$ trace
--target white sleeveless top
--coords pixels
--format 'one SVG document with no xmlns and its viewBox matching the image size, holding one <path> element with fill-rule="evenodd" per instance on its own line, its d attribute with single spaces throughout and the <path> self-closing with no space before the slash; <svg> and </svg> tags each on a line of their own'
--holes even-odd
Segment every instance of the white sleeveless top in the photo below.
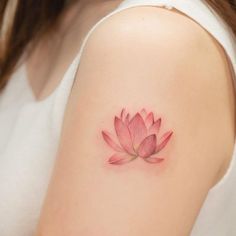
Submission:
<svg viewBox="0 0 236 236">
<path fill-rule="evenodd" d="M 223 47 L 232 65 L 233 77 L 236 73 L 236 41 L 230 29 L 216 13 L 202 0 L 124 0 L 119 6 L 96 23 L 89 31 L 84 39 L 81 49 L 68 69 L 59 85 L 50 96 L 40 101 L 36 101 L 27 79 L 24 64 L 13 74 L 11 79 L 3 91 L 0 95 L 0 208 L 0 235 L 5 236 L 32 236 L 37 223 L 52 169 L 54 163 L 66 105 L 80 60 L 83 49 L 88 38 L 95 28 L 110 16 L 118 12 L 131 7 L 144 5 L 161 6 L 169 8 L 173 7 L 191 17 L 214 36 Z M 209 192 L 192 231 L 191 236 L 236 236 L 236 142 L 232 156 L 232 160 L 226 174 Z"/>
</svg>

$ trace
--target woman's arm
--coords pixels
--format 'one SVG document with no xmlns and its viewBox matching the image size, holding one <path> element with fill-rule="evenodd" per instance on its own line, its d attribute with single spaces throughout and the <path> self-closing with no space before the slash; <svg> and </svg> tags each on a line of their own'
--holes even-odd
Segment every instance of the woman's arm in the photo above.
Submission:
<svg viewBox="0 0 236 236">
<path fill-rule="evenodd" d="M 229 85 L 230 78 L 220 50 L 204 30 L 185 16 L 158 7 L 140 7 L 127 10 L 113 16 L 96 29 L 86 45 L 74 86 L 68 103 L 55 167 L 42 212 L 36 235 L 45 236 L 171 236 L 188 236 L 209 190 L 216 182 L 220 169 L 231 153 L 233 142 L 233 113 L 232 94 Z M 144 108 L 153 113 L 155 119 L 161 118 L 161 124 L 158 134 L 152 137 L 139 149 L 141 137 L 148 136 L 139 117 L 132 124 L 119 115 L 124 107 L 131 117 Z M 160 143 L 161 136 L 168 131 L 173 132 L 164 148 L 152 157 L 165 160 L 152 159 L 153 163 L 144 158 L 149 157 L 154 150 L 153 146 L 156 141 Z M 133 153 L 132 144 L 139 157 L 129 162 L 125 163 Z M 116 144 L 111 143 L 110 139 L 102 131 L 109 132 Z M 137 140 L 130 142 L 129 135 L 135 134 Z M 109 158 L 116 153 L 116 157 Z"/>
</svg>

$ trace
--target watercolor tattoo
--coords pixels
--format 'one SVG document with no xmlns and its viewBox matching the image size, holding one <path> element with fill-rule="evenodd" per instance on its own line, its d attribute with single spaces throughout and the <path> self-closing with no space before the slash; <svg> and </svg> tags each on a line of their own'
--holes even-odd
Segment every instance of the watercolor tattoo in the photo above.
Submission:
<svg viewBox="0 0 236 236">
<path fill-rule="evenodd" d="M 103 138 L 105 141 L 116 153 L 111 156 L 108 160 L 108 163 L 116 165 L 121 165 L 129 162 L 134 160 L 138 157 L 149 163 L 160 163 L 165 159 L 162 157 L 157 157 L 157 155 L 166 145 L 170 139 L 174 131 L 168 131 L 163 134 L 160 138 L 157 138 L 161 125 L 161 118 L 155 119 L 153 112 L 148 112 L 144 109 L 137 113 L 132 117 L 127 113 L 126 109 L 122 109 L 119 117 L 115 116 L 114 121 L 114 126 L 118 142 L 115 142 L 109 133 L 103 130 L 102 133 Z"/>
</svg>

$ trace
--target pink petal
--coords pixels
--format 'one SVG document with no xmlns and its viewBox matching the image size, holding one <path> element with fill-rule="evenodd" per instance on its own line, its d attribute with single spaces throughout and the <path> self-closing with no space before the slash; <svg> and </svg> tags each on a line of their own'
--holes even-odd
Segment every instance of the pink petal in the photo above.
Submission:
<svg viewBox="0 0 236 236">
<path fill-rule="evenodd" d="M 131 156 L 127 154 L 114 154 L 114 155 L 110 157 L 108 161 L 110 164 L 119 165 L 127 163 L 135 159 L 138 156 Z"/>
<path fill-rule="evenodd" d="M 125 113 L 125 111 L 126 113 L 125 108 L 123 108 L 120 115 L 120 119 L 123 121 L 124 121 Z"/>
<path fill-rule="evenodd" d="M 149 128 L 152 124 L 153 126 L 154 121 L 154 117 L 153 112 L 150 112 L 147 116 L 145 120 L 146 127 Z"/>
<path fill-rule="evenodd" d="M 147 115 L 147 112 L 145 108 L 144 108 L 140 111 L 140 115 L 141 115 L 143 119 L 145 119 Z"/>
<path fill-rule="evenodd" d="M 154 164 L 156 163 L 160 163 L 160 162 L 164 161 L 164 158 L 150 157 L 146 158 L 143 158 L 146 162 Z"/>
<path fill-rule="evenodd" d="M 156 135 L 152 134 L 154 135 L 151 135 L 145 138 L 140 145 L 138 149 L 138 154 L 139 156 L 144 158 L 148 157 L 154 153 L 156 148 Z"/>
<path fill-rule="evenodd" d="M 114 149 L 114 150 L 119 152 L 124 151 L 119 145 L 114 142 L 107 132 L 103 131 L 102 130 L 102 134 L 104 139 L 109 146 Z"/>
<path fill-rule="evenodd" d="M 143 119 L 139 113 L 136 113 L 136 114 L 131 120 L 129 123 L 129 127 L 128 125 L 130 131 L 133 144 L 134 149 L 136 150 L 142 141 L 147 135 L 147 129 L 146 127 Z"/>
<path fill-rule="evenodd" d="M 129 117 L 130 117 L 129 113 L 128 113 L 125 118 L 125 121 L 124 121 L 126 125 L 127 127 L 129 123 Z"/>
<path fill-rule="evenodd" d="M 163 149 L 168 142 L 171 137 L 173 133 L 173 131 L 169 131 L 165 133 L 161 138 L 159 143 L 156 147 L 155 153 L 156 153 Z"/>
<path fill-rule="evenodd" d="M 118 117 L 115 117 L 114 124 L 117 136 L 121 145 L 127 153 L 131 154 L 135 154 L 132 143 L 132 141 L 129 129 L 128 128 Z"/>
<path fill-rule="evenodd" d="M 156 134 L 157 135 L 160 129 L 161 123 L 161 118 L 159 118 L 159 119 L 155 121 L 151 127 L 149 128 L 148 133 L 149 134 Z"/>
</svg>

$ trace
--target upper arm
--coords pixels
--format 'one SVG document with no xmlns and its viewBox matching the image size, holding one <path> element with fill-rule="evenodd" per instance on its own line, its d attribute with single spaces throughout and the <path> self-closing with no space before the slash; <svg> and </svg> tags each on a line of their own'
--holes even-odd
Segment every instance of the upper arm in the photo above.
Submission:
<svg viewBox="0 0 236 236">
<path fill-rule="evenodd" d="M 56 163 L 38 228 L 42 235 L 53 236 L 70 235 L 93 236 L 97 235 L 110 236 L 133 236 L 154 235 L 167 236 L 188 235 L 209 189 L 213 184 L 223 159 L 222 143 L 226 142 L 224 134 L 230 131 L 230 116 L 229 107 L 230 101 L 227 95 L 227 81 L 221 58 L 216 48 L 200 27 L 185 17 L 159 8 L 140 7 L 136 9 L 129 9 L 112 17 L 98 27 L 87 42 L 66 111 Z M 130 152 L 129 133 L 136 133 L 138 140 L 144 134 L 142 121 L 138 121 L 132 126 L 120 127 L 124 124 L 114 122 L 114 117 L 119 115 L 123 107 L 133 116 L 144 108 L 154 114 L 155 119 L 161 118 L 161 127 L 156 137 L 158 144 L 164 132 L 173 131 L 172 135 L 164 148 L 153 157 L 164 158 L 163 162 L 150 164 L 140 157 L 121 165 L 109 164 L 108 159 L 115 153 L 121 153 L 108 145 L 103 138 L 102 131 L 108 131 L 124 153 Z M 142 150 L 147 153 L 152 151 L 153 136 Z M 137 151 L 140 143 L 140 139 L 136 144 Z"/>
</svg>

